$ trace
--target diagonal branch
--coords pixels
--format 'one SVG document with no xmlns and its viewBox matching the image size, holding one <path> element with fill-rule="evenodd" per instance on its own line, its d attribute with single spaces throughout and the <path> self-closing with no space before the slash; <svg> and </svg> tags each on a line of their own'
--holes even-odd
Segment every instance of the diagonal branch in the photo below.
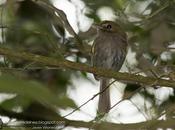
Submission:
<svg viewBox="0 0 175 130">
<path fill-rule="evenodd" d="M 97 93 L 92 97 L 84 103 L 69 113 L 62 117 L 66 117 L 74 113 L 75 112 L 88 103 L 96 97 L 102 93 L 108 88 L 115 82 L 116 82 L 116 80 L 112 82 L 107 86 L 99 92 Z"/>
<path fill-rule="evenodd" d="M 52 66 L 61 68 L 72 69 L 76 70 L 81 71 L 92 73 L 97 75 L 109 78 L 113 78 L 120 81 L 124 81 L 126 82 L 144 85 L 150 85 L 154 84 L 154 86 L 158 86 L 171 87 L 175 88 L 175 81 L 169 80 L 161 79 L 150 77 L 146 77 L 144 76 L 131 74 L 127 73 L 115 72 L 109 69 L 98 68 L 96 67 L 91 67 L 87 65 L 81 63 L 77 63 L 70 61 L 66 60 L 62 60 L 54 58 L 38 55 L 21 51 L 9 49 L 1 47 L 0 48 L 0 54 L 10 57 L 13 57 L 18 58 L 24 60 L 30 61 L 43 64 L 44 65 Z"/>
<path fill-rule="evenodd" d="M 46 10 L 55 18 L 56 22 L 59 22 L 57 23 L 61 22 L 65 28 L 74 38 L 76 42 L 75 42 L 78 48 L 81 48 L 80 51 L 82 50 L 88 53 L 90 53 L 89 46 L 84 44 L 83 43 L 79 36 L 77 34 L 72 27 L 69 22 L 65 13 L 63 13 L 65 12 L 57 8 L 51 4 L 48 3 L 42 0 L 32 0 L 33 2 L 42 7 Z M 86 48 L 87 46 L 88 48 L 88 49 Z"/>
</svg>

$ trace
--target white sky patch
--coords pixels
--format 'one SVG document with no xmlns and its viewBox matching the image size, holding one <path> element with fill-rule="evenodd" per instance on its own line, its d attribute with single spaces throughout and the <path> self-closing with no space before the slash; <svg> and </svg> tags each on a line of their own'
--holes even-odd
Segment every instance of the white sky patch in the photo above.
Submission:
<svg viewBox="0 0 175 130">
<path fill-rule="evenodd" d="M 0 29 L 0 45 L 3 41 L 2 34 L 2 29 Z"/>
<path fill-rule="evenodd" d="M 89 130 L 89 128 L 75 128 L 71 127 L 67 127 L 62 130 Z"/>
<path fill-rule="evenodd" d="M 71 25 L 76 32 L 78 31 L 77 25 L 76 22 L 75 18 L 76 19 L 75 13 L 76 15 L 76 10 L 73 4 L 72 4 L 67 0 L 52 0 L 54 5 L 55 6 L 60 9 L 64 11 L 66 13 L 67 17 L 68 20 Z"/>
<path fill-rule="evenodd" d="M 99 92 L 99 82 L 96 82 L 93 77 L 92 74 L 88 74 L 88 77 L 92 79 L 93 82 L 95 82 L 95 84 L 84 79 L 75 77 L 72 78 L 73 82 L 73 86 L 70 86 L 67 92 L 68 92 L 68 95 L 76 102 L 77 106 L 79 106 L 83 104 L 85 102 L 93 97 L 93 95 Z M 127 123 L 132 123 L 136 122 L 145 121 L 145 119 L 142 113 L 138 112 L 138 111 L 135 105 L 134 105 L 129 101 L 123 101 L 111 110 L 108 116 L 107 120 L 109 119 L 110 121 L 120 123 L 118 122 Z M 77 111 L 71 115 L 66 118 L 70 119 L 79 120 L 89 121 L 95 118 L 96 114 L 98 101 L 98 97 L 96 97 L 84 106 L 81 109 L 81 111 Z M 117 82 L 109 88 L 112 90 L 110 91 L 111 99 L 111 104 L 113 105 L 119 101 L 121 100 L 122 96 L 125 86 L 126 85 L 118 82 Z M 136 97 L 132 99 L 135 104 L 143 106 L 143 99 L 137 96 L 134 96 Z M 61 114 L 64 115 L 65 115 L 72 111 L 72 109 L 68 109 L 66 110 L 61 110 Z M 147 105 L 150 106 L 148 102 L 147 101 Z"/>
<path fill-rule="evenodd" d="M 116 123 L 131 123 L 143 121 L 145 120 L 144 116 L 140 113 L 139 114 L 137 109 L 130 101 L 126 100 L 125 100 L 115 107 L 115 112 L 114 110 L 111 114 L 111 120 Z"/>
<path fill-rule="evenodd" d="M 58 8 L 62 10 L 66 13 L 67 17 L 68 20 L 75 31 L 76 32 L 80 31 L 78 30 L 84 31 L 88 30 L 88 29 L 91 25 L 93 22 L 94 21 L 86 16 L 85 15 L 86 12 L 88 12 L 88 7 L 87 9 L 85 5 L 82 1 L 78 0 L 72 0 L 72 2 L 70 2 L 67 0 L 52 0 L 53 4 Z"/>
<path fill-rule="evenodd" d="M 0 56 L 0 62 L 4 62 L 4 56 Z"/>
<path fill-rule="evenodd" d="M 136 65 L 138 63 L 136 57 L 136 52 L 134 52 L 130 49 L 132 48 L 129 48 L 127 54 L 126 59 L 128 62 L 130 66 Z"/>
<path fill-rule="evenodd" d="M 79 0 L 72 0 L 72 2 L 76 9 L 76 20 L 78 28 L 82 31 L 87 31 L 90 27 L 93 22 L 93 20 L 87 17 L 85 14 L 89 12 L 91 10 L 89 9 L 85 6 L 85 3 Z"/>
<path fill-rule="evenodd" d="M 0 103 L 1 103 L 6 100 L 9 99 L 13 98 L 17 95 L 15 94 L 9 94 L 1 93 L 0 96 Z"/>
<path fill-rule="evenodd" d="M 128 13 L 127 17 L 128 15 L 128 20 L 132 22 L 134 22 L 141 21 L 141 17 L 140 19 L 136 14 L 139 14 L 148 15 L 152 12 L 151 11 L 150 9 L 146 9 L 153 0 L 148 0 L 146 1 L 142 1 L 132 2 L 126 7 L 125 12 L 127 15 Z"/>
<path fill-rule="evenodd" d="M 155 90 L 155 96 L 157 100 L 158 98 L 157 103 L 159 105 L 164 101 L 168 99 L 170 95 L 173 95 L 173 89 L 171 88 L 166 87 L 162 87 Z"/>
<path fill-rule="evenodd" d="M 160 56 L 163 61 L 171 60 L 172 58 L 172 53 L 170 52 L 165 51 L 167 52 L 163 52 Z"/>
<path fill-rule="evenodd" d="M 0 0 L 0 5 L 5 3 L 7 1 L 5 0 Z"/>
<path fill-rule="evenodd" d="M 0 103 L 1 103 L 6 100 L 9 99 L 13 98 L 17 95 L 15 94 L 9 94 L 1 93 L 0 96 Z M 9 122 L 10 119 L 8 117 L 0 116 L 1 120 L 2 118 L 3 123 L 5 123 Z"/>
<path fill-rule="evenodd" d="M 142 14 L 146 15 L 149 15 L 151 12 L 151 10 L 149 9 L 143 12 L 145 13 Z"/>
<path fill-rule="evenodd" d="M 175 41 L 173 41 L 173 43 L 172 41 L 168 47 L 168 49 L 169 47 L 171 52 L 175 52 Z"/>
<path fill-rule="evenodd" d="M 135 13 L 139 13 L 137 14 L 143 13 L 143 14 L 146 12 L 143 12 L 147 10 L 146 9 L 150 3 L 152 3 L 153 0 L 146 0 L 148 1 L 144 1 L 130 2 L 130 4 L 126 7 L 125 12 L 126 13 L 130 14 Z M 151 11 L 147 12 L 146 13 L 147 14 Z"/>
<path fill-rule="evenodd" d="M 141 19 L 137 17 L 129 15 L 128 16 L 128 20 L 131 22 L 136 22 L 141 21 Z"/>
<path fill-rule="evenodd" d="M 74 100 L 77 105 L 78 106 L 82 105 L 85 102 L 94 96 L 94 94 L 98 93 L 99 89 L 97 81 L 96 83 L 95 81 L 92 75 L 93 74 L 88 74 L 88 77 L 92 79 L 93 80 L 95 84 L 87 80 L 81 78 L 73 77 L 72 78 L 73 84 L 74 85 L 69 87 L 67 92 L 70 97 Z M 81 108 L 81 112 L 78 111 L 71 115 L 66 118 L 71 119 L 82 120 L 89 121 L 95 118 L 96 114 L 97 107 L 98 97 L 96 97 L 88 103 L 83 107 Z M 61 111 L 63 116 L 64 115 L 65 115 L 71 111 L 72 110 L 68 110 L 66 111 Z"/>
<path fill-rule="evenodd" d="M 114 11 L 112 11 L 114 10 L 109 7 L 102 7 L 97 10 L 97 14 L 100 18 L 102 20 L 112 20 L 113 21 L 117 18 Z"/>
<path fill-rule="evenodd" d="M 126 87 L 126 85 L 122 83 L 116 81 L 115 84 L 114 82 L 112 86 L 111 84 L 110 91 L 111 101 L 111 105 L 114 105 L 115 104 L 122 99 L 125 87 Z"/>
</svg>

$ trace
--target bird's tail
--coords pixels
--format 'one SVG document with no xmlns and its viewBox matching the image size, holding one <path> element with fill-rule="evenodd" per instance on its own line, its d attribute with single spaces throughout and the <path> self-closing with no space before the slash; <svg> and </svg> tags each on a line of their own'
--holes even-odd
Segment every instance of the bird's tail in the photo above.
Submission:
<svg viewBox="0 0 175 130">
<path fill-rule="evenodd" d="M 98 112 L 101 113 L 107 113 L 110 109 L 111 104 L 110 103 L 110 92 L 109 88 L 110 87 L 106 88 L 109 84 L 109 79 L 101 79 L 100 82 L 100 92 L 101 92 L 99 96 L 98 108 Z"/>
</svg>

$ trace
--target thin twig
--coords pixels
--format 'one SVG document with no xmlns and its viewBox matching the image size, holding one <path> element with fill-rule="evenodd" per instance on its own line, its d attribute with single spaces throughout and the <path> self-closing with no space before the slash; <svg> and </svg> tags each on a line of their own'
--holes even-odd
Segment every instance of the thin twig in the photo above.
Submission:
<svg viewBox="0 0 175 130">
<path fill-rule="evenodd" d="M 158 14 L 165 9 L 170 5 L 168 0 L 162 7 L 157 10 L 147 17 L 146 18 L 145 20 L 147 20 L 153 17 Z"/>
<path fill-rule="evenodd" d="M 131 100 L 129 100 L 137 109 L 144 117 L 147 121 L 148 119 L 144 112 L 142 112 L 140 108 Z"/>
<path fill-rule="evenodd" d="M 98 117 L 93 120 L 93 121 L 97 120 L 100 121 L 106 114 L 110 112 L 110 110 L 117 106 L 118 105 L 123 101 L 126 99 L 127 99 L 131 98 L 134 94 L 141 90 L 143 87 L 139 87 L 141 88 L 136 89 L 133 93 L 132 95 L 128 95 L 123 99 L 122 99 L 115 104 L 110 108 L 109 112 L 104 113 L 99 115 Z M 158 82 L 156 81 L 152 84 L 150 85 L 153 86 Z M 139 110 L 140 110 L 140 109 L 139 108 Z M 142 114 L 143 114 L 143 113 L 142 112 Z M 145 116 L 144 115 L 144 117 L 145 117 Z M 95 124 L 94 123 L 94 125 L 95 125 Z"/>
<path fill-rule="evenodd" d="M 44 1 L 40 0 L 32 0 L 32 1 L 41 6 L 45 8 L 51 9 L 54 13 L 54 10 L 59 16 L 64 24 L 65 27 L 69 33 L 75 37 L 76 41 L 80 44 L 82 44 L 82 42 L 79 37 L 74 30 L 67 19 L 67 17 L 65 13 L 61 10 L 55 7 L 51 4 L 45 3 Z"/>
<path fill-rule="evenodd" d="M 122 99 L 115 104 L 110 108 L 110 110 L 117 106 L 118 104 L 125 100 L 130 98 L 142 88 L 143 87 L 140 87 L 134 91 L 132 95 L 128 95 L 123 99 Z"/>
<path fill-rule="evenodd" d="M 63 118 L 64 118 L 72 114 L 78 110 L 92 100 L 96 97 L 101 94 L 105 91 L 106 91 L 106 89 L 110 87 L 115 81 L 116 83 L 116 80 L 112 82 L 104 88 L 104 89 L 97 93 L 92 97 L 84 103 L 75 109 L 71 112 L 63 116 Z"/>
</svg>

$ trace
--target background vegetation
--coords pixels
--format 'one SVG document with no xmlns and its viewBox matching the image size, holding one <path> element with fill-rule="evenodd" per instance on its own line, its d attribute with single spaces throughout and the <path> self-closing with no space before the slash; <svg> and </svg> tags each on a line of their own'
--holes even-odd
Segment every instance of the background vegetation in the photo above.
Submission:
<svg viewBox="0 0 175 130">
<path fill-rule="evenodd" d="M 79 28 L 78 34 L 72 29 L 65 16 L 64 12 L 53 7 L 50 1 L 14 0 L 8 0 L 0 4 L 0 42 L 0 54 L 4 54 L 0 56 L 0 86 L 1 98 L 5 94 L 9 94 L 6 100 L 2 100 L 0 104 L 0 115 L 12 119 L 4 125 L 6 130 L 13 127 L 5 127 L 10 125 L 14 120 L 21 121 L 35 121 L 39 120 L 48 121 L 61 121 L 50 125 L 44 124 L 49 127 L 58 124 L 60 129 L 67 129 L 67 126 L 81 128 L 81 127 L 93 129 L 138 129 L 175 128 L 174 124 L 174 105 L 175 97 L 173 88 L 168 88 L 171 92 L 166 99 L 160 101 L 154 93 L 164 86 L 158 86 L 156 82 L 152 84 L 138 84 L 139 82 L 143 83 L 141 78 L 136 82 L 130 82 L 128 76 L 126 76 L 127 85 L 124 94 L 123 99 L 128 99 L 137 94 L 143 97 L 145 101 L 149 102 L 151 107 L 143 106 L 138 111 L 145 114 L 146 121 L 141 123 L 125 124 L 105 122 L 101 123 L 103 117 L 96 117 L 93 122 L 73 121 L 61 116 L 59 109 L 73 108 L 78 111 L 77 107 L 73 100 L 66 94 L 68 86 L 72 86 L 72 75 L 90 80 L 85 71 L 81 72 L 63 67 L 59 68 L 54 62 L 46 64 L 37 62 L 37 57 L 35 60 L 35 55 L 29 60 L 25 57 L 24 53 L 21 53 L 21 58 L 12 54 L 16 53 L 25 52 L 31 53 L 57 59 L 61 62 L 69 58 L 73 61 L 79 63 L 84 63 L 90 66 L 90 50 L 91 46 L 90 41 L 92 41 L 96 33 L 91 27 L 88 31 L 84 32 Z M 128 34 L 129 49 L 130 53 L 134 54 L 136 62 L 133 63 L 132 58 L 128 58 L 126 63 L 128 74 L 139 74 L 154 79 L 166 79 L 173 84 L 175 79 L 175 17 L 175 1 L 173 0 L 111 0 L 82 0 L 88 10 L 85 15 L 96 23 L 102 21 L 97 12 L 101 8 L 105 6 L 111 8 L 115 13 L 115 19 L 124 29 Z M 33 124 L 27 124 L 23 122 L 15 125 L 26 125 L 21 129 L 31 129 Z M 15 53 L 3 53 L 1 50 L 5 50 L 6 47 Z M 160 117 L 164 117 L 165 121 L 159 121 Z M 43 122 L 37 126 L 44 126 Z M 70 4 L 74 1 L 69 0 Z M 14 127 L 13 129 L 18 129 L 18 127 Z"/>
</svg>

